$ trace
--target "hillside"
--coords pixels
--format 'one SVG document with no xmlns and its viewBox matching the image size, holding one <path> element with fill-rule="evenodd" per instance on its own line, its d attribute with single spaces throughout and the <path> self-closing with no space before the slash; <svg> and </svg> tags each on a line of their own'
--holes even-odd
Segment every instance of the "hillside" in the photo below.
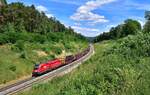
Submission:
<svg viewBox="0 0 150 95">
<path fill-rule="evenodd" d="M 34 64 L 49 60 L 56 58 L 63 57 L 66 55 L 72 54 L 81 51 L 86 48 L 88 44 L 85 38 L 79 34 L 75 33 L 73 29 L 65 27 L 63 24 L 54 18 L 49 18 L 42 12 L 37 11 L 33 5 L 31 6 L 25 6 L 21 3 L 13 3 L 6 6 L 3 6 L 0 10 L 2 17 L 0 20 L 0 84 L 4 84 L 13 80 L 19 79 L 25 77 L 31 76 L 32 69 Z"/>
<path fill-rule="evenodd" d="M 149 54 L 150 36 L 149 32 L 148 34 L 139 34 L 135 36 L 129 36 L 125 38 L 115 41 L 105 41 L 100 43 L 96 43 L 95 46 L 95 54 L 91 59 L 86 62 L 80 67 L 69 74 L 59 78 L 55 79 L 49 83 L 33 86 L 32 90 L 22 93 L 18 94 L 21 95 L 38 95 L 44 95 L 96 95 L 141 95 L 141 94 L 145 95 L 149 95 L 149 91 L 150 83 L 149 79 L 150 77 L 150 64 L 149 66 L 150 60 Z"/>
<path fill-rule="evenodd" d="M 150 52 L 150 15 L 146 13 L 146 24 L 145 24 L 143 29 L 142 30 L 139 26 L 141 25 L 134 20 L 127 20 L 127 23 L 124 24 L 120 26 L 120 25 L 114 28 L 109 32 L 106 34 L 110 36 L 107 36 L 103 34 L 102 34 L 96 39 L 97 43 L 95 43 L 95 54 L 93 57 L 83 64 L 80 67 L 69 74 L 59 78 L 57 78 L 45 84 L 41 84 L 33 86 L 32 90 L 21 93 L 17 95 L 38 95 L 44 95 L 98 95 L 149 95 L 150 91 Z M 125 27 L 123 28 L 117 28 L 119 27 Z M 106 39 L 109 38 L 110 40 Z M 119 33 L 121 32 L 122 34 Z M 108 41 L 103 41 L 106 40 Z"/>
</svg>

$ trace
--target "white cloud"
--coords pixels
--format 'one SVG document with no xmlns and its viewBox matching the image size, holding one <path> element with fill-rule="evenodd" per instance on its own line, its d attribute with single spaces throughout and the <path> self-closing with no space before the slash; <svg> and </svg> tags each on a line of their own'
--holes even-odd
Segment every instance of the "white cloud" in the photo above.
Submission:
<svg viewBox="0 0 150 95">
<path fill-rule="evenodd" d="M 106 20 L 105 17 L 98 14 L 93 13 L 92 11 L 100 7 L 105 4 L 111 3 L 112 2 L 116 0 L 97 0 L 95 1 L 90 1 L 86 2 L 86 4 L 81 6 L 77 9 L 76 13 L 71 16 L 70 18 L 75 21 L 88 21 L 88 23 L 94 24 L 108 22 L 107 18 Z"/>
<path fill-rule="evenodd" d="M 46 13 L 46 16 L 49 18 L 54 17 L 53 14 Z"/>
<path fill-rule="evenodd" d="M 138 20 L 141 24 L 142 28 L 145 24 L 145 21 L 141 20 Z"/>
<path fill-rule="evenodd" d="M 90 37 L 98 35 L 100 32 L 100 30 L 95 28 L 90 28 L 84 27 L 74 26 L 70 26 L 76 31 L 74 32 L 80 33 L 86 36 Z"/>
<path fill-rule="evenodd" d="M 78 30 L 77 32 L 80 31 L 88 31 L 95 32 L 99 32 L 99 29 L 91 28 L 80 27 L 76 26 L 72 26 L 73 29 Z"/>
<path fill-rule="evenodd" d="M 36 9 L 40 12 L 47 12 L 49 10 L 47 8 L 41 5 L 37 6 Z"/>
<path fill-rule="evenodd" d="M 37 6 L 36 5 L 36 9 L 40 12 L 44 12 L 45 14 L 48 18 L 53 17 L 54 17 L 53 14 L 49 13 L 48 14 L 48 9 L 45 7 L 41 5 Z"/>
<path fill-rule="evenodd" d="M 73 24 L 76 26 L 81 26 L 81 23 L 77 22 Z"/>
<path fill-rule="evenodd" d="M 80 1 L 76 1 L 76 0 L 75 1 L 71 0 L 48 0 L 51 1 L 59 3 L 68 4 L 76 5 L 80 5 L 82 3 Z"/>
</svg>

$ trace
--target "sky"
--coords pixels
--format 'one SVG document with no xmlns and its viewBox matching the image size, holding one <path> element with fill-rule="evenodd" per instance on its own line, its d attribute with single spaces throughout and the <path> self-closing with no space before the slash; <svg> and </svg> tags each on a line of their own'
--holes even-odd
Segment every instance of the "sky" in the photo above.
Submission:
<svg viewBox="0 0 150 95">
<path fill-rule="evenodd" d="M 25 5 L 29 6 L 33 4 L 36 8 L 37 10 L 45 12 L 48 17 L 54 17 L 66 26 L 70 26 L 76 31 L 74 32 L 80 33 L 85 36 L 92 37 L 96 36 L 104 32 L 108 32 L 111 27 L 114 27 L 118 25 L 119 24 L 123 23 L 124 20 L 129 19 L 133 19 L 138 20 L 143 26 L 145 22 L 144 16 L 145 10 L 150 10 L 150 1 L 148 0 L 6 0 L 9 2 L 7 3 L 18 2 L 23 2 Z"/>
</svg>

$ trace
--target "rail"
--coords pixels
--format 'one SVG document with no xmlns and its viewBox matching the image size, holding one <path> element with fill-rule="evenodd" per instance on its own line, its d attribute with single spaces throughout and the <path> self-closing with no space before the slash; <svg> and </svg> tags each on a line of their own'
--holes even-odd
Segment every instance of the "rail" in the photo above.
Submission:
<svg viewBox="0 0 150 95">
<path fill-rule="evenodd" d="M 77 67 L 83 62 L 87 60 L 94 52 L 94 48 L 92 44 L 90 44 L 90 51 L 84 56 L 77 60 L 76 60 L 73 62 L 67 65 L 61 67 L 48 73 L 43 75 L 36 78 L 33 77 L 32 79 L 32 77 L 28 79 L 20 81 L 20 82 L 10 85 L 0 89 L 0 95 L 9 95 L 17 93 L 21 91 L 30 87 L 32 87 L 33 84 L 35 84 L 43 82 L 50 80 L 55 77 L 63 75 L 70 72 Z"/>
</svg>

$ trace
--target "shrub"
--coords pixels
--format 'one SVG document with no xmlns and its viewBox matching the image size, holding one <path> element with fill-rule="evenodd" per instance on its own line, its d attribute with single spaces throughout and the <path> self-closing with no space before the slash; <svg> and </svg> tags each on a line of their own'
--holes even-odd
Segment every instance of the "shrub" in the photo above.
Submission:
<svg viewBox="0 0 150 95">
<path fill-rule="evenodd" d="M 3 31 L 3 32 L 9 32 L 10 33 L 10 32 L 17 32 L 15 31 L 15 27 L 13 23 L 7 23 L 6 25 L 4 25 L 1 27 L 2 28 L 1 31 Z M 2 27 L 3 27 L 3 28 Z"/>
<path fill-rule="evenodd" d="M 55 54 L 59 55 L 60 53 L 61 55 L 62 51 L 60 47 L 55 47 L 54 50 Z"/>
<path fill-rule="evenodd" d="M 23 51 L 25 47 L 24 44 L 25 42 L 22 40 L 18 40 L 15 45 L 15 48 L 16 46 L 19 51 Z"/>
<path fill-rule="evenodd" d="M 49 53 L 51 50 L 51 48 L 49 47 L 43 47 L 42 50 L 47 53 Z"/>
<path fill-rule="evenodd" d="M 21 52 L 20 58 L 28 59 L 27 52 L 26 51 L 22 51 L 22 54 Z"/>
<path fill-rule="evenodd" d="M 16 66 L 12 65 L 10 67 L 9 65 L 9 70 L 13 71 L 14 73 L 16 70 Z"/>
<path fill-rule="evenodd" d="M 139 33 L 138 35 L 134 36 L 129 36 L 123 39 L 119 40 L 118 41 L 116 45 L 117 46 L 113 46 L 112 49 L 107 51 L 108 54 L 113 53 L 121 54 L 122 55 L 129 58 L 136 57 L 149 56 L 150 46 L 150 38 L 149 36 L 150 34 L 148 33 L 143 34 L 145 33 Z"/>
</svg>

